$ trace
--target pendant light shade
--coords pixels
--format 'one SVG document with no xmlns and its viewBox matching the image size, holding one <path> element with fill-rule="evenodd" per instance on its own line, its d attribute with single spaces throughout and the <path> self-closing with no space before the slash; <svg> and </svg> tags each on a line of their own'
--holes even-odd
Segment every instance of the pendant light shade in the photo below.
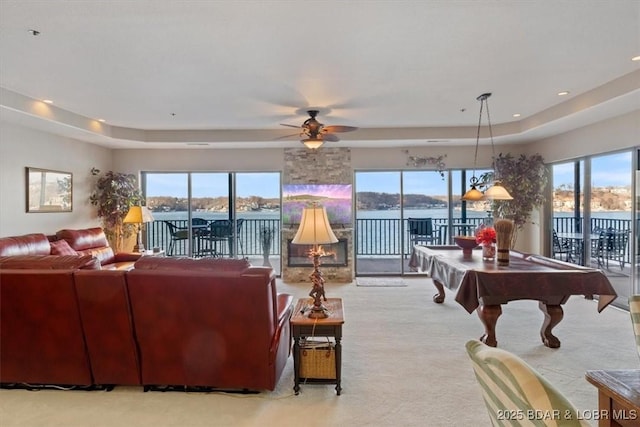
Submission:
<svg viewBox="0 0 640 427">
<path fill-rule="evenodd" d="M 474 176 L 470 180 L 470 189 L 462 196 L 462 200 L 469 201 L 479 201 L 484 199 L 484 194 L 476 188 L 478 180 L 475 176 L 475 169 L 474 171 Z"/>
<path fill-rule="evenodd" d="M 469 201 L 479 201 L 484 199 L 485 198 L 483 193 L 478 190 L 473 186 L 462 196 L 462 200 Z"/>
<path fill-rule="evenodd" d="M 469 201 L 477 201 L 486 199 L 495 200 L 512 200 L 513 198 L 506 189 L 501 185 L 499 180 L 495 178 L 497 174 L 495 170 L 495 151 L 488 103 L 488 99 L 492 93 L 484 93 L 476 98 L 481 103 L 478 123 L 474 163 L 474 170 L 472 178 L 470 180 L 470 189 L 462 196 L 462 200 Z M 478 181 L 475 175 L 475 171 L 476 167 L 481 125 L 483 108 L 486 104 L 488 124 L 492 150 L 492 167 L 494 170 L 494 178 L 493 185 L 489 186 L 483 194 L 476 188 Z"/>
<path fill-rule="evenodd" d="M 513 200 L 513 198 L 505 188 L 501 184 L 500 186 L 500 181 L 494 181 L 494 185 L 490 187 L 484 192 L 484 196 L 488 199 L 495 200 Z"/>
</svg>

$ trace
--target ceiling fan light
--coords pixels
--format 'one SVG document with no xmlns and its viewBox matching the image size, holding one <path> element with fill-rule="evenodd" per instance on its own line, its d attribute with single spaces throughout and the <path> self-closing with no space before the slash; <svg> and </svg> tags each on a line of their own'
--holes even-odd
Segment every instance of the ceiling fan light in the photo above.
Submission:
<svg viewBox="0 0 640 427">
<path fill-rule="evenodd" d="M 495 200 L 513 200 L 513 198 L 507 190 L 501 185 L 500 185 L 499 181 L 496 181 L 495 184 L 487 189 L 484 194 L 488 199 Z"/>
<path fill-rule="evenodd" d="M 317 149 L 321 147 L 324 143 L 325 142 L 321 139 L 315 138 L 308 138 L 301 141 L 305 146 L 306 147 L 310 149 Z"/>
<path fill-rule="evenodd" d="M 484 194 L 478 190 L 476 188 L 473 184 L 470 189 L 462 196 L 462 200 L 467 201 L 479 201 L 484 199 Z"/>
</svg>

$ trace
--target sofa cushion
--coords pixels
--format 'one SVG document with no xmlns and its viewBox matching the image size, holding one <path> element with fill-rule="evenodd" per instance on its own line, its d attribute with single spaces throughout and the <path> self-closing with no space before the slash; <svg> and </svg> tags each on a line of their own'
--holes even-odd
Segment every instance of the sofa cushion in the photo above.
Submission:
<svg viewBox="0 0 640 427">
<path fill-rule="evenodd" d="M 114 253 L 112 248 L 108 246 L 104 247 L 101 247 L 84 250 L 76 251 L 81 255 L 89 255 L 95 257 L 100 261 L 101 265 L 109 264 L 114 262 Z"/>
<path fill-rule="evenodd" d="M 68 244 L 66 240 L 57 240 L 50 242 L 51 251 L 51 255 L 78 255 L 78 253 Z"/>
<path fill-rule="evenodd" d="M 83 229 L 67 229 L 59 230 L 56 234 L 57 238 L 64 240 L 76 251 L 81 255 L 90 255 L 96 257 L 100 261 L 101 265 L 105 265 L 114 262 L 114 251 L 110 246 L 103 229 L 99 227 Z"/>
<path fill-rule="evenodd" d="M 184 257 L 142 257 L 134 265 L 134 269 L 155 270 L 180 270 L 203 271 L 212 271 L 241 272 L 252 266 L 247 259 L 213 258 L 206 258 L 196 259 Z"/>
<path fill-rule="evenodd" d="M 56 234 L 57 238 L 66 240 L 74 250 L 79 251 L 88 250 L 94 248 L 109 247 L 109 244 L 103 229 L 99 227 L 83 229 L 73 230 L 75 229 L 67 229 L 59 230 Z"/>
<path fill-rule="evenodd" d="M 89 255 L 79 256 L 81 255 L 18 255 L 14 256 L 0 256 L 0 269 L 45 269 L 62 270 L 85 269 L 92 269 L 97 270 L 101 269 L 99 261 L 96 258 Z"/>
<path fill-rule="evenodd" d="M 0 256 L 27 255 L 46 255 L 50 253 L 50 248 L 49 241 L 46 235 L 41 233 L 34 233 L 18 236 L 13 236 L 0 238 Z"/>
</svg>

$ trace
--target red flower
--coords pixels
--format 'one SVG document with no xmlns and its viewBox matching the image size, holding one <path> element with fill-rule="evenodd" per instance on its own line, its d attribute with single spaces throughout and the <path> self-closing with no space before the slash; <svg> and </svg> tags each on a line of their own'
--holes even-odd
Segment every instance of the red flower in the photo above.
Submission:
<svg viewBox="0 0 640 427">
<path fill-rule="evenodd" d="M 476 232 L 476 243 L 481 244 L 487 244 L 496 242 L 496 230 L 492 227 L 483 227 Z"/>
</svg>

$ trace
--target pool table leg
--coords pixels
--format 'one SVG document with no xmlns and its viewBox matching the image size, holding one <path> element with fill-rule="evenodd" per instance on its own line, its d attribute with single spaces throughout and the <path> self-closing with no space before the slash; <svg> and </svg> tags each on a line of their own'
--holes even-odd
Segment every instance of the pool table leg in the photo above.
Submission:
<svg viewBox="0 0 640 427">
<path fill-rule="evenodd" d="M 433 279 L 433 282 L 438 291 L 435 296 L 434 294 L 433 301 L 436 303 L 443 303 L 445 299 L 445 293 L 443 284 L 435 279 Z"/>
<path fill-rule="evenodd" d="M 497 320 L 502 313 L 501 305 L 480 305 L 477 310 L 479 317 L 485 327 L 485 334 L 479 339 L 488 346 L 496 347 L 497 343 L 495 331 Z"/>
<path fill-rule="evenodd" d="M 560 340 L 551 333 L 552 329 L 563 319 L 563 308 L 559 305 L 549 305 L 539 301 L 539 308 L 543 313 L 545 318 L 540 332 L 542 341 L 544 345 L 550 348 L 560 348 Z"/>
</svg>

